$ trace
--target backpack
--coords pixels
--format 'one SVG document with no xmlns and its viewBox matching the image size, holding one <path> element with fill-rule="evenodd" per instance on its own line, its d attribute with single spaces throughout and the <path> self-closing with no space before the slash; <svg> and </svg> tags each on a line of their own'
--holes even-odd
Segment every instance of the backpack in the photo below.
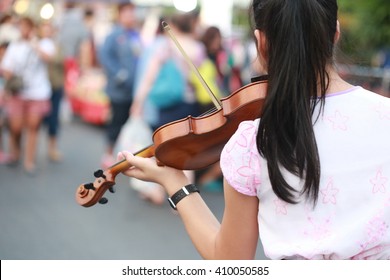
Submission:
<svg viewBox="0 0 390 280">
<path fill-rule="evenodd" d="M 186 82 L 183 75 L 179 69 L 174 59 L 168 58 L 162 65 L 157 76 L 149 93 L 148 97 L 151 102 L 157 107 L 161 109 L 172 107 L 182 102 L 184 93 L 185 92 Z"/>
<path fill-rule="evenodd" d="M 218 73 L 215 64 L 209 59 L 205 59 L 202 64 L 198 68 L 199 72 L 210 89 L 217 99 L 221 99 L 222 95 L 217 83 L 217 78 Z M 212 103 L 211 97 L 209 95 L 207 90 L 203 86 L 203 85 L 194 72 L 191 72 L 189 79 L 190 82 L 193 86 L 195 90 L 197 100 L 200 104 L 205 105 Z"/>
</svg>

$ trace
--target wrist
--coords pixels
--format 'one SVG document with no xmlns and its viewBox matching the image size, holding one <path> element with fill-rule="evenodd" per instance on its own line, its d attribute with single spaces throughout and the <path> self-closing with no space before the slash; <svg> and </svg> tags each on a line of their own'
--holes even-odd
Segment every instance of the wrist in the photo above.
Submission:
<svg viewBox="0 0 390 280">
<path fill-rule="evenodd" d="M 173 194 L 173 195 L 168 198 L 168 201 L 171 207 L 175 210 L 177 210 L 177 204 L 182 200 L 188 196 L 194 193 L 200 193 L 199 189 L 196 185 L 192 184 L 187 184 L 189 185 L 184 186 L 179 190 Z"/>
<path fill-rule="evenodd" d="M 169 197 L 173 195 L 184 186 L 188 185 L 191 183 L 190 181 L 181 170 L 180 172 L 182 173 L 178 176 L 172 176 L 168 178 L 163 182 L 161 183 L 166 191 Z"/>
</svg>

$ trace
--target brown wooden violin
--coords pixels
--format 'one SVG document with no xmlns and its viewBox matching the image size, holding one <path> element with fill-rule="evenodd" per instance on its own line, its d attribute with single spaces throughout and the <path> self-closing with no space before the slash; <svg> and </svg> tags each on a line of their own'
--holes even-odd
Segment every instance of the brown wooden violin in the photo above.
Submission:
<svg viewBox="0 0 390 280">
<path fill-rule="evenodd" d="M 157 129 L 153 135 L 153 144 L 135 154 L 142 157 L 155 157 L 158 164 L 167 166 L 182 170 L 198 170 L 209 166 L 219 160 L 220 154 L 224 146 L 228 140 L 234 133 L 242 121 L 249 120 L 253 120 L 260 117 L 267 90 L 267 76 L 261 76 L 252 79 L 251 83 L 239 89 L 227 97 L 217 101 L 215 97 L 211 92 L 213 102 L 216 106 L 216 110 L 212 112 L 199 117 L 190 116 L 164 125 Z M 107 199 L 102 197 L 107 190 L 114 192 L 113 187 L 115 183 L 115 177 L 120 173 L 130 168 L 130 164 L 126 160 L 122 160 L 105 170 L 98 170 L 93 174 L 96 178 L 93 183 L 83 184 L 79 186 L 76 192 L 76 200 L 81 206 L 89 207 L 99 202 L 103 204 L 107 203 Z M 193 64 L 189 63 L 206 88 L 208 87 Z M 186 56 L 184 50 L 180 51 Z M 180 44 L 176 41 L 180 49 Z"/>
<path fill-rule="evenodd" d="M 267 84 L 266 80 L 260 80 L 243 87 L 226 98 L 221 99 L 222 108 L 212 113 L 199 117 L 192 117 L 192 116 L 166 124 L 156 130 L 153 135 L 154 144 L 134 154 L 143 157 L 155 157 L 159 164 L 183 170 L 196 170 L 204 168 L 218 161 L 221 152 L 225 144 L 237 129 L 239 124 L 243 121 L 248 120 L 254 120 L 260 116 L 267 89 Z M 108 200 L 102 197 L 107 190 L 113 191 L 112 187 L 115 183 L 115 177 L 120 173 L 130 168 L 130 164 L 125 160 L 123 160 L 110 167 L 105 171 L 99 170 L 94 173 L 96 180 L 92 183 L 80 185 L 76 192 L 76 200 L 81 206 L 89 207 L 99 202 L 103 204 Z"/>
</svg>

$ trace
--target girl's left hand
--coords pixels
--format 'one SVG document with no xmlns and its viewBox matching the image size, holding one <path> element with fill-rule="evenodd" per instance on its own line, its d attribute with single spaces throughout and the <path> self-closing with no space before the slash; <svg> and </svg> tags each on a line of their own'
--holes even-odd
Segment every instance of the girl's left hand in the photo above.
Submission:
<svg viewBox="0 0 390 280">
<path fill-rule="evenodd" d="M 183 186 L 189 183 L 188 179 L 182 170 L 178 170 L 170 167 L 164 166 L 159 166 L 154 158 L 144 158 L 136 156 L 127 151 L 119 152 L 117 159 L 120 160 L 126 159 L 133 167 L 130 168 L 122 173 L 130 177 L 145 181 L 149 181 L 157 183 L 163 186 L 166 190 L 170 196 Z"/>
</svg>

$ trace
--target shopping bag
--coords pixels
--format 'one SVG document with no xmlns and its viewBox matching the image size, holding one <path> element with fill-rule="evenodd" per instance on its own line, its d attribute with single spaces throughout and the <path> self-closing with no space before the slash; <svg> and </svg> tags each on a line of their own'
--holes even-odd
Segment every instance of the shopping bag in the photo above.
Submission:
<svg viewBox="0 0 390 280">
<path fill-rule="evenodd" d="M 122 128 L 117 141 L 117 150 L 120 151 L 127 150 L 131 152 L 131 153 L 135 153 L 148 146 L 152 144 L 152 131 L 148 124 L 141 118 L 135 117 L 130 117 L 127 121 Z"/>
<path fill-rule="evenodd" d="M 137 117 L 130 117 L 122 128 L 117 140 L 117 142 L 115 150 L 120 151 L 126 150 L 132 152 L 130 153 L 135 153 L 152 144 L 152 131 L 148 124 L 142 119 Z M 137 191 L 144 193 L 149 192 L 151 188 L 156 188 L 155 184 L 149 182 L 145 182 L 134 178 L 130 178 L 130 186 Z"/>
</svg>

